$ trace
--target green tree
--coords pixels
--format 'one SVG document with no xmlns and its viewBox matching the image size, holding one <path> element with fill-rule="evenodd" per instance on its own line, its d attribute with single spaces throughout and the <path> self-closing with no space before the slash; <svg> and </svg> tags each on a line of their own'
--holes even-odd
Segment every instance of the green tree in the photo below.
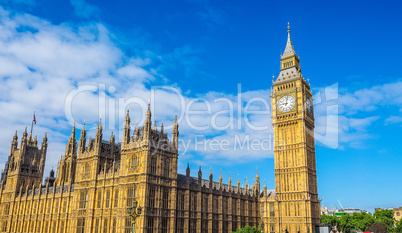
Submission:
<svg viewBox="0 0 402 233">
<path fill-rule="evenodd" d="M 377 210 L 373 215 L 375 222 L 382 223 L 387 227 L 388 232 L 392 232 L 394 227 L 395 220 L 394 218 L 394 214 L 392 210 Z"/>
<path fill-rule="evenodd" d="M 325 226 L 329 226 L 333 227 L 334 226 L 338 226 L 339 224 L 339 218 L 335 216 L 331 216 L 324 214 L 322 215 L 321 216 L 321 225 Z"/>
<path fill-rule="evenodd" d="M 396 224 L 396 225 L 393 232 L 396 233 L 402 233 L 402 220 L 399 220 Z"/>
<path fill-rule="evenodd" d="M 344 214 L 339 220 L 338 231 L 340 231 L 344 233 L 349 233 L 356 227 L 353 224 L 353 219 L 351 215 L 347 214 Z"/>
<path fill-rule="evenodd" d="M 241 228 L 237 229 L 235 233 L 262 233 L 258 228 L 249 226 L 248 226 Z"/>
<path fill-rule="evenodd" d="M 364 213 L 354 213 L 351 220 L 352 230 L 357 230 L 364 231 L 375 222 L 374 217 L 367 213 L 363 212 Z"/>
</svg>

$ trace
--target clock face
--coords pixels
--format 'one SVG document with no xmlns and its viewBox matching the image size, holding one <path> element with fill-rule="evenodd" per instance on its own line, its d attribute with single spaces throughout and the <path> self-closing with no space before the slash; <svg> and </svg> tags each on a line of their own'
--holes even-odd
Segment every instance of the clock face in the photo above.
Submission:
<svg viewBox="0 0 402 233">
<path fill-rule="evenodd" d="M 281 112 L 288 112 L 293 109 L 293 108 L 295 105 L 295 100 L 293 96 L 289 95 L 284 95 L 286 96 L 281 97 L 278 102 L 278 107 Z"/>
<path fill-rule="evenodd" d="M 306 105 L 307 111 L 311 116 L 312 112 L 312 106 L 311 99 L 308 97 L 306 97 Z"/>
</svg>

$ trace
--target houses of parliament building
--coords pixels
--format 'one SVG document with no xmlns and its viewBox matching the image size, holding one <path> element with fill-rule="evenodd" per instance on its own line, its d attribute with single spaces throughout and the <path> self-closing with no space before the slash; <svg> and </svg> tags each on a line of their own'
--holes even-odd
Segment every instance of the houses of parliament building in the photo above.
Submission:
<svg viewBox="0 0 402 233">
<path fill-rule="evenodd" d="M 36 136 L 28 135 L 26 128 L 19 141 L 17 131 L 12 139 L 9 157 L 1 177 L 0 198 L 0 232 L 96 233 L 132 233 L 132 219 L 126 209 L 132 206 L 135 199 L 142 208 L 142 212 L 135 221 L 135 233 L 229 233 L 247 225 L 259 227 L 265 233 L 287 232 L 292 233 L 317 233 L 316 227 L 320 225 L 320 214 L 317 187 L 314 134 L 314 120 L 312 92 L 309 85 L 301 73 L 299 58 L 294 51 L 288 26 L 288 37 L 286 47 L 281 59 L 280 73 L 273 83 L 271 94 L 274 141 L 275 176 L 275 190 L 267 190 L 266 184 L 261 188 L 260 179 L 257 172 L 253 185 L 246 182 L 242 188 L 239 180 L 223 182 L 221 175 L 218 182 L 214 181 L 211 173 L 206 180 L 200 169 L 197 177 L 192 177 L 188 166 L 185 174 L 178 174 L 178 158 L 179 125 L 175 118 L 170 139 L 162 126 L 152 125 L 150 107 L 146 112 L 144 125 L 130 129 L 130 116 L 128 110 L 125 119 L 122 142 L 116 142 L 114 135 L 105 140 L 100 121 L 94 138 L 87 138 L 85 125 L 78 136 L 74 125 L 63 156 L 58 164 L 56 173 L 52 170 L 42 186 L 48 144 L 46 133 L 40 146 Z"/>
</svg>

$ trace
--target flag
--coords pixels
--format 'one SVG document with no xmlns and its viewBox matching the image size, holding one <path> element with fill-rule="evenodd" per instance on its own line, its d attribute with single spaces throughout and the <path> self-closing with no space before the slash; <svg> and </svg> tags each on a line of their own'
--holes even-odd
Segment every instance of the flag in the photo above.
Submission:
<svg viewBox="0 0 402 233">
<path fill-rule="evenodd" d="M 35 111 L 33 117 L 33 121 L 36 125 L 37 121 L 36 123 Z"/>
</svg>

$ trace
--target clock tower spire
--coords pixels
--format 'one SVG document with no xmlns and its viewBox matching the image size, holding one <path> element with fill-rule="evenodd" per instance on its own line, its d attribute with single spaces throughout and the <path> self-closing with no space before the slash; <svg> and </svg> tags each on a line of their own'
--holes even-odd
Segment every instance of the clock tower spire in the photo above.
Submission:
<svg viewBox="0 0 402 233">
<path fill-rule="evenodd" d="M 312 108 L 312 93 L 310 90 L 310 86 L 303 77 L 299 64 L 300 61 L 294 50 L 290 36 L 290 27 L 288 23 L 288 36 L 285 50 L 281 57 L 281 66 L 279 75 L 274 82 L 271 94 L 272 110 L 272 119 L 274 138 L 275 182 L 276 203 L 275 212 L 275 232 L 298 232 L 315 233 L 315 227 L 320 225 L 320 213 L 317 189 L 316 166 L 314 136 L 314 114 Z"/>
</svg>

